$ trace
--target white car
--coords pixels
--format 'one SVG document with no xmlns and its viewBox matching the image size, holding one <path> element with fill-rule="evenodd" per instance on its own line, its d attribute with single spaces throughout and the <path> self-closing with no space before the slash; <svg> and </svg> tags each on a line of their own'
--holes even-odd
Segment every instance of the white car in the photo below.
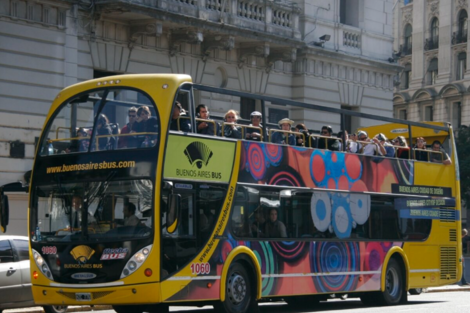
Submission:
<svg viewBox="0 0 470 313">
<path fill-rule="evenodd" d="M 31 279 L 29 253 L 29 247 L 28 238 L 24 236 L 0 236 L 0 313 L 6 309 L 21 308 L 35 306 L 31 288 Z M 59 313 L 66 312 L 67 306 L 43 306 L 46 313 Z"/>
</svg>

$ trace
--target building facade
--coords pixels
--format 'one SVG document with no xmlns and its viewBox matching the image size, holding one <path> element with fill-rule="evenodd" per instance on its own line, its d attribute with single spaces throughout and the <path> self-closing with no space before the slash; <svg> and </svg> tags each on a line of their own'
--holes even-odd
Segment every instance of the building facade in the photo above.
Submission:
<svg viewBox="0 0 470 313">
<path fill-rule="evenodd" d="M 20 181 L 27 183 L 27 172 L 31 170 L 36 142 L 53 99 L 62 88 L 78 82 L 107 75 L 126 73 L 189 73 L 196 83 L 285 98 L 321 105 L 387 116 L 393 116 L 392 98 L 395 78 L 400 68 L 393 60 L 393 0 L 297 0 L 293 1 L 222 0 L 0 0 L 0 185 Z M 288 106 L 267 108 L 268 121 L 275 123 L 285 116 L 319 130 L 324 123 L 332 125 L 335 132 L 339 131 L 341 123 L 338 118 L 324 113 L 316 114 L 303 110 L 291 110 Z M 223 115 L 230 107 L 239 110 L 242 118 L 248 118 L 251 111 L 258 109 L 260 104 L 246 99 L 234 100 L 202 93 L 196 95 L 196 101 L 208 105 L 213 115 Z M 9 233 L 26 234 L 27 194 L 16 193 L 10 196 L 11 208 Z M 346 121 L 346 128 L 350 130 L 369 125 L 370 121 L 357 119 Z"/>
<path fill-rule="evenodd" d="M 403 68 L 394 95 L 394 117 L 415 121 L 444 121 L 451 122 L 455 130 L 461 126 L 470 124 L 470 95 L 468 91 L 470 84 L 469 59 L 468 22 L 469 0 L 451 0 L 447 1 L 429 0 L 407 0 L 399 2 L 395 9 L 394 31 L 395 35 L 394 48 L 397 52 L 398 62 Z"/>
<path fill-rule="evenodd" d="M 414 121 L 441 121 L 450 122 L 455 130 L 464 125 L 470 125 L 470 79 L 468 27 L 468 16 L 470 1 L 466 0 L 449 0 L 445 1 L 431 0 L 407 0 L 399 1 L 394 10 L 394 31 L 395 37 L 394 48 L 398 62 L 402 67 L 398 82 L 395 89 L 393 101 L 394 107 L 394 117 Z M 462 221 L 468 221 L 468 205 L 466 210 L 462 210 Z"/>
</svg>

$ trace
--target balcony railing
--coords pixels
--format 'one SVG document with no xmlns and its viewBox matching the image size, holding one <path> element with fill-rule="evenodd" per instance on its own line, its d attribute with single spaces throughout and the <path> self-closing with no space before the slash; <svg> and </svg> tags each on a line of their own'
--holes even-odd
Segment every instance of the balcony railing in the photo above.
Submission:
<svg viewBox="0 0 470 313">
<path fill-rule="evenodd" d="M 116 0 L 111 4 L 119 8 L 123 5 L 130 7 L 134 7 L 139 10 L 145 9 L 146 11 L 154 9 L 159 10 L 178 15 L 183 15 L 199 19 L 201 18 L 215 22 L 222 22 L 226 24 L 285 37 L 300 39 L 299 19 L 301 11 L 295 2 L 287 0 L 269 1 L 255 0 L 159 0 Z M 95 5 L 106 5 L 107 11 L 112 10 L 109 0 L 95 0 Z"/>
<path fill-rule="evenodd" d="M 439 45 L 439 41 L 438 37 L 436 38 L 426 39 L 424 47 L 425 52 L 426 51 L 431 50 L 438 49 Z"/>
<path fill-rule="evenodd" d="M 466 43 L 467 41 L 467 33 L 458 33 L 454 32 L 452 36 L 452 45 L 463 43 Z"/>
</svg>

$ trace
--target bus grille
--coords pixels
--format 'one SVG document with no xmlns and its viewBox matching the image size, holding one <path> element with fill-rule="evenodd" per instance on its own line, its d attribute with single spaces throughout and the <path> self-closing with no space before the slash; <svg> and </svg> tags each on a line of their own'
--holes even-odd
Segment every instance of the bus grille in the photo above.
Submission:
<svg viewBox="0 0 470 313">
<path fill-rule="evenodd" d="M 440 279 L 444 280 L 455 279 L 456 279 L 457 265 L 457 249 L 454 247 L 441 247 L 440 250 L 440 259 L 441 263 L 440 274 Z"/>
<path fill-rule="evenodd" d="M 108 291 L 104 292 L 96 292 L 92 293 L 92 299 L 95 300 L 106 296 L 114 292 L 115 291 Z M 75 300 L 76 300 L 76 296 L 75 293 L 68 292 L 64 292 L 58 291 L 57 293 L 70 299 Z"/>
<path fill-rule="evenodd" d="M 457 240 L 457 230 L 455 229 L 450 229 L 449 232 L 449 241 L 454 242 L 458 241 Z"/>
<path fill-rule="evenodd" d="M 442 208 L 439 210 L 440 220 L 442 222 L 455 222 L 456 220 L 456 210 L 454 209 Z"/>
</svg>

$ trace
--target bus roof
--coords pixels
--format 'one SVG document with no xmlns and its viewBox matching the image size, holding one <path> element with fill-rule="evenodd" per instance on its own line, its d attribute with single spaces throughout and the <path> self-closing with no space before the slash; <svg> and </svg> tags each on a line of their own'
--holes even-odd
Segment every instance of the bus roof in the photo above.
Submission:
<svg viewBox="0 0 470 313">
<path fill-rule="evenodd" d="M 394 123 L 385 124 L 359 128 L 357 131 L 362 130 L 367 132 L 370 137 L 374 136 L 379 133 L 383 133 L 386 137 L 390 139 L 394 138 L 398 136 L 403 136 L 408 139 L 409 137 L 409 133 L 408 125 L 404 124 Z M 425 138 L 427 142 L 431 142 L 438 139 L 441 143 L 449 135 L 448 131 L 439 130 L 430 128 L 426 128 L 417 126 L 411 126 L 411 134 L 414 142 L 419 136 Z M 436 126 L 448 127 L 450 125 L 446 122 L 420 122 L 424 124 Z"/>
</svg>

